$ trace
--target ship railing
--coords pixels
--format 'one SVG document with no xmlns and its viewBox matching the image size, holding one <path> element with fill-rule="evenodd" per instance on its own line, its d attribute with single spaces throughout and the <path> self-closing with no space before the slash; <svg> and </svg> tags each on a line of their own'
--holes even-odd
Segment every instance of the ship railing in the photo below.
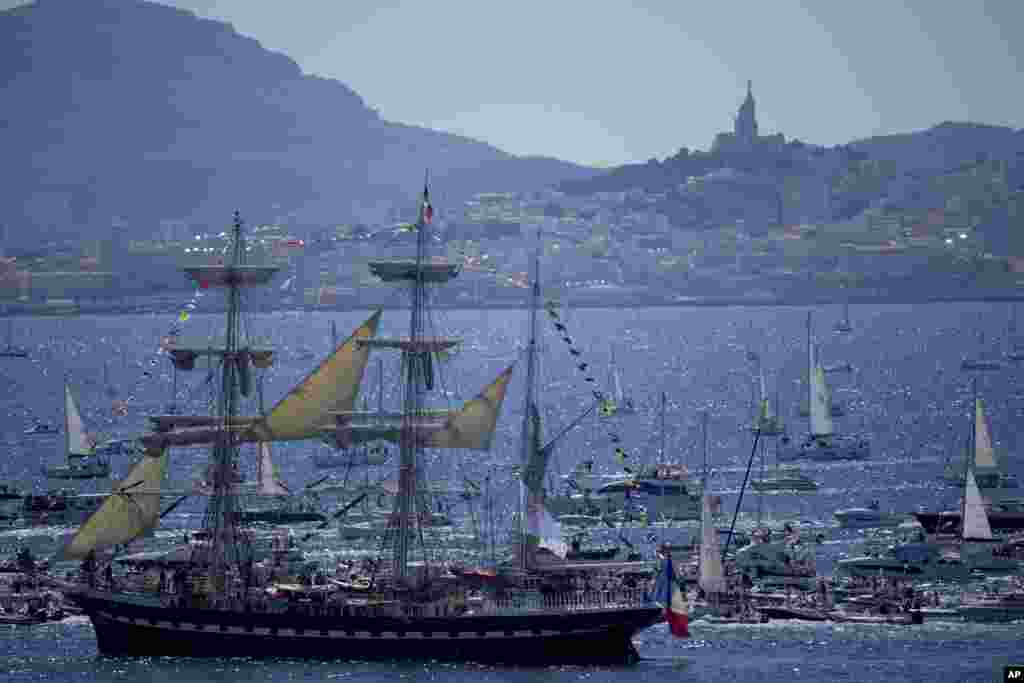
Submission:
<svg viewBox="0 0 1024 683">
<path fill-rule="evenodd" d="M 648 593 L 638 589 L 624 590 L 559 592 L 550 594 L 534 593 L 496 600 L 485 600 L 482 605 L 473 607 L 473 612 L 477 614 L 494 614 L 560 611 L 591 611 L 614 610 L 643 606 L 652 604 Z"/>
</svg>

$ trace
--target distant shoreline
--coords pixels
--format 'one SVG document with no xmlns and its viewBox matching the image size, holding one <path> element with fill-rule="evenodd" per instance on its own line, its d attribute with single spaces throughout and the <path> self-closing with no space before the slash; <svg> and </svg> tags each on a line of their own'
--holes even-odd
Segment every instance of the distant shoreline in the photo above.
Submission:
<svg viewBox="0 0 1024 683">
<path fill-rule="evenodd" d="M 909 296 L 853 295 L 844 300 L 834 298 L 711 296 L 689 297 L 674 299 L 649 298 L 615 300 L 611 296 L 605 301 L 590 300 L 594 294 L 568 296 L 568 306 L 573 309 L 654 308 L 670 307 L 683 308 L 726 307 L 746 308 L 751 307 L 784 308 L 853 305 L 924 305 L 970 303 L 1007 303 L 1024 302 L 1024 291 L 1018 293 L 939 295 L 927 297 Z M 71 311 L 65 305 L 57 310 L 47 310 L 44 304 L 0 304 L 0 317 L 71 317 L 137 315 L 178 313 L 179 308 L 167 306 L 84 304 Z M 377 308 L 408 309 L 407 302 L 358 302 L 316 307 L 290 306 L 250 309 L 251 313 L 302 312 L 348 312 L 370 310 Z M 522 310 L 528 307 L 525 301 L 494 301 L 484 304 L 463 301 L 457 302 L 434 302 L 432 308 L 442 310 Z M 220 309 L 212 309 L 201 313 L 211 313 Z"/>
</svg>

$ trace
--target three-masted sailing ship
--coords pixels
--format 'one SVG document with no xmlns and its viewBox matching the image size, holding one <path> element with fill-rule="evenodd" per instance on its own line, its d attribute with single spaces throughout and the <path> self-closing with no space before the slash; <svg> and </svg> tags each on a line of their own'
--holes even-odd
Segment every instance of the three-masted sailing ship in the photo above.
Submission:
<svg viewBox="0 0 1024 683">
<path fill-rule="evenodd" d="M 639 585 L 621 580 L 623 567 L 610 564 L 575 564 L 542 552 L 543 460 L 533 426 L 533 360 L 536 344 L 536 302 L 540 285 L 534 281 L 523 441 L 524 491 L 515 562 L 492 569 L 469 569 L 446 564 L 439 548 L 429 548 L 431 512 L 424 449 L 489 449 L 512 368 L 507 368 L 474 399 L 455 410 L 428 409 L 427 394 L 433 388 L 435 358 L 455 342 L 426 335 L 429 285 L 443 284 L 459 274 L 459 266 L 426 258 L 432 212 L 426 187 L 416 224 L 416 258 L 371 262 L 371 270 L 384 281 L 408 285 L 412 302 L 408 338 L 376 339 L 379 311 L 355 331 L 334 353 L 266 415 L 240 416 L 241 401 L 251 390 L 250 368 L 269 365 L 273 353 L 246 340 L 240 320 L 241 288 L 268 283 L 275 268 L 246 265 L 241 222 L 236 213 L 231 253 L 223 265 L 185 269 L 201 285 L 227 289 L 225 344 L 221 348 L 171 348 L 172 358 L 188 367 L 200 355 L 213 355 L 220 366 L 217 409 L 212 416 L 163 415 L 152 419 L 156 431 L 141 438 L 146 454 L 61 552 L 62 558 L 83 560 L 83 581 L 65 590 L 68 598 L 83 609 L 94 625 L 99 651 L 106 655 L 157 656 L 298 656 L 344 658 L 416 658 L 485 661 L 619 663 L 637 660 L 632 636 L 665 617 Z M 398 445 L 398 487 L 380 557 L 369 559 L 366 575 L 309 587 L 274 584 L 253 560 L 249 533 L 240 523 L 236 485 L 239 448 L 243 443 L 319 439 L 332 433 L 340 449 L 380 438 Z M 159 490 L 171 447 L 208 445 L 213 477 L 201 543 L 192 544 L 190 564 L 149 592 L 130 592 L 117 582 L 97 580 L 97 566 L 109 549 L 129 542 L 159 524 Z M 355 410 L 358 389 L 371 349 L 391 349 L 402 354 L 403 411 L 393 415 Z"/>
</svg>

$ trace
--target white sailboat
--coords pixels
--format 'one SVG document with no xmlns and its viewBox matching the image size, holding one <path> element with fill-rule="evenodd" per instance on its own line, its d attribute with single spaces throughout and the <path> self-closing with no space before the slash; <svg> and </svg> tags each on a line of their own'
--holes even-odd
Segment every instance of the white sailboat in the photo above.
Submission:
<svg viewBox="0 0 1024 683">
<path fill-rule="evenodd" d="M 62 445 L 62 456 L 66 458 L 66 464 L 54 467 L 43 467 L 43 474 L 49 478 L 60 479 L 89 479 L 107 477 L 110 473 L 110 465 L 103 452 L 97 451 L 95 439 L 87 433 L 69 384 L 64 383 L 64 441 Z"/>
<path fill-rule="evenodd" d="M 718 531 L 714 524 L 710 494 L 703 494 L 701 522 L 702 537 L 700 551 L 700 569 L 698 585 L 706 596 L 722 595 L 726 592 L 727 588 L 721 554 Z"/>
<path fill-rule="evenodd" d="M 762 436 L 781 436 L 785 431 L 781 419 L 773 410 L 768 397 L 765 374 L 762 367 L 759 367 L 759 397 L 757 403 L 757 412 L 749 431 L 759 431 Z"/>
<path fill-rule="evenodd" d="M 1002 542 L 994 538 L 987 512 L 987 504 L 981 493 L 972 471 L 968 470 L 965 483 L 962 507 L 963 520 L 960 537 L 960 560 L 972 570 L 990 574 L 1011 574 L 1020 570 L 1016 559 L 1005 554 L 999 554 L 995 552 Z"/>
<path fill-rule="evenodd" d="M 993 443 L 982 398 L 975 396 L 974 404 L 973 429 L 970 442 L 973 446 L 973 451 L 963 459 L 947 462 L 942 479 L 951 485 L 959 487 L 963 485 L 966 471 L 972 469 L 978 486 L 984 495 L 991 491 L 1002 489 L 1019 488 L 1018 479 L 1012 474 L 1006 472 L 999 462 Z"/>
<path fill-rule="evenodd" d="M 601 407 L 601 415 L 608 417 L 617 414 L 624 414 L 631 415 L 636 413 L 636 407 L 632 398 L 624 391 L 620 372 L 615 360 L 614 348 L 612 348 L 609 375 L 609 380 L 612 390 L 612 399 L 604 401 Z"/>
<path fill-rule="evenodd" d="M 777 458 L 780 462 L 806 459 L 816 461 L 861 460 L 870 458 L 870 446 L 867 439 L 837 434 L 833 425 L 830 394 L 825 378 L 824 371 L 816 361 L 811 336 L 811 314 L 808 312 L 807 321 L 808 338 L 809 394 L 809 432 L 805 440 L 798 444 L 792 442 L 788 437 L 784 437 Z"/>
</svg>

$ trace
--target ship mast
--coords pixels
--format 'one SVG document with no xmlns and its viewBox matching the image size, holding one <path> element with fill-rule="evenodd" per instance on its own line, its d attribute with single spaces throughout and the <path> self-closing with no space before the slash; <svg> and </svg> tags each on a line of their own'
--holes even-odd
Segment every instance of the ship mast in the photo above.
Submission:
<svg viewBox="0 0 1024 683">
<path fill-rule="evenodd" d="M 407 282 L 411 290 L 411 310 L 408 339 L 368 339 L 361 342 L 372 347 L 398 349 L 402 352 L 402 369 L 404 386 L 399 443 L 399 481 L 397 501 L 389 527 L 388 536 L 392 543 L 392 570 L 394 578 L 400 583 L 408 578 L 411 545 L 413 540 L 422 540 L 422 525 L 430 522 L 430 508 L 425 496 L 427 492 L 423 470 L 420 466 L 420 453 L 436 425 L 428 424 L 429 417 L 425 410 L 426 392 L 432 388 L 434 371 L 433 354 L 450 348 L 457 343 L 453 340 L 426 337 L 428 285 L 445 283 L 458 275 L 459 267 L 447 263 L 427 261 L 428 235 L 433 213 L 429 198 L 428 180 L 425 181 L 421 204 L 414 228 L 416 233 L 416 260 L 371 261 L 369 265 L 372 273 L 387 282 Z"/>
<path fill-rule="evenodd" d="M 531 450 L 537 443 L 532 434 L 534 427 L 533 413 L 535 409 L 535 386 L 537 359 L 537 312 L 540 296 L 540 261 L 538 247 L 533 256 L 533 278 L 529 312 L 530 318 L 530 335 L 526 350 L 527 364 L 522 427 L 521 428 L 521 475 L 525 478 L 531 459 Z M 520 558 L 521 569 L 527 570 L 531 564 L 532 554 L 530 546 L 528 517 L 529 513 L 530 494 L 525 484 L 520 486 Z M 538 229 L 538 243 L 540 240 L 540 233 Z"/>
<path fill-rule="evenodd" d="M 397 535 L 394 552 L 394 576 L 403 578 L 407 576 L 413 507 L 419 496 L 418 485 L 422 476 L 417 467 L 419 448 L 417 417 L 423 413 L 424 403 L 424 380 L 426 372 L 432 372 L 428 360 L 419 348 L 419 343 L 423 335 L 426 292 L 423 269 L 427 232 L 427 220 L 424 214 L 425 207 L 421 205 L 416 224 L 416 266 L 411 287 L 411 308 L 408 349 L 403 352 L 403 364 L 406 374 L 406 385 L 403 400 L 403 438 L 400 445 L 400 460 Z M 424 191 L 424 204 L 429 201 L 428 187 L 425 180 Z"/>
<path fill-rule="evenodd" d="M 251 350 L 243 343 L 241 327 L 241 287 L 266 283 L 278 269 L 271 266 L 248 266 L 244 263 L 246 251 L 240 214 L 236 211 L 233 217 L 230 246 L 223 265 L 189 268 L 185 270 L 201 287 L 218 286 L 226 288 L 225 336 L 223 349 L 209 349 L 210 354 L 220 356 L 221 372 L 216 416 L 218 427 L 213 440 L 212 463 L 212 492 L 203 525 L 208 534 L 208 545 L 198 547 L 192 554 L 192 564 L 204 567 L 213 583 L 212 589 L 217 592 L 228 589 L 228 567 L 240 567 L 251 557 L 247 542 L 238 525 L 240 509 L 235 488 L 240 438 L 233 427 L 239 414 L 241 398 L 251 393 Z"/>
</svg>

